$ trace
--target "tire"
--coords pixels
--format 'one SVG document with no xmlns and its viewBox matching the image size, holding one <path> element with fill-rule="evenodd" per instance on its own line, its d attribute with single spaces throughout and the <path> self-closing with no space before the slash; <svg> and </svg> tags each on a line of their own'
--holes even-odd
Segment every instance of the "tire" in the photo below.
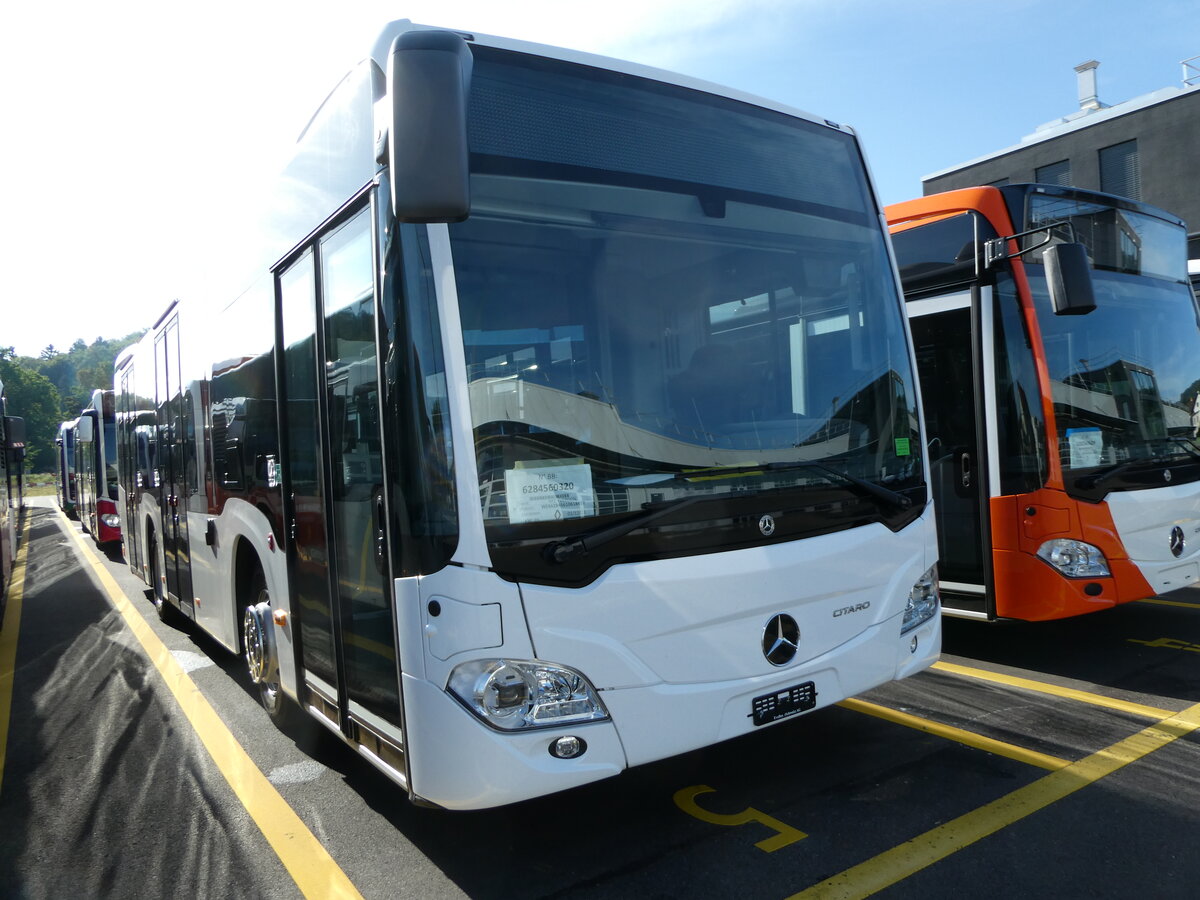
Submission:
<svg viewBox="0 0 1200 900">
<path fill-rule="evenodd" d="M 270 594 L 262 570 L 256 570 L 248 594 L 248 602 L 243 612 L 242 649 L 250 677 L 257 687 L 260 701 L 268 716 L 275 725 L 283 731 L 296 725 L 301 717 L 301 710 L 282 690 L 279 683 L 277 660 L 271 666 L 263 657 L 274 653 L 274 644 L 259 632 L 260 625 L 253 621 L 253 609 L 263 604 L 270 605 Z M 264 678 L 257 674 L 263 669 L 271 670 Z M 269 622 L 265 627 L 271 627 Z"/>
<path fill-rule="evenodd" d="M 173 627 L 179 624 L 183 617 L 167 598 L 162 586 L 162 580 L 159 566 L 157 540 L 155 533 L 151 530 L 147 544 L 147 552 L 149 557 L 151 582 L 153 603 L 159 619 L 164 623 Z"/>
</svg>

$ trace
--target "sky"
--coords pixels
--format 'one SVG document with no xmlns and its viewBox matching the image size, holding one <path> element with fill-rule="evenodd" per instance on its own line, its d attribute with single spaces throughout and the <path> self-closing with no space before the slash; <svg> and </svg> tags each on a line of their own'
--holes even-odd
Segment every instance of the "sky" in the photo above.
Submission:
<svg viewBox="0 0 1200 900">
<path fill-rule="evenodd" d="M 368 53 L 382 25 L 393 18 L 558 45 L 664 68 L 757 94 L 856 128 L 884 205 L 920 195 L 922 176 L 1013 145 L 1042 125 L 1078 109 L 1075 65 L 1096 59 L 1100 100 L 1111 105 L 1181 82 L 1181 61 L 1200 55 L 1200 15 L 1195 0 L 1014 0 L 1002 4 L 965 0 L 611 0 L 581 4 L 567 0 L 286 0 L 207 0 L 203 4 L 136 0 L 41 0 L 10 4 L 0 16 L 0 98 L 5 126 L 0 141 L 0 260 L 0 345 L 34 357 L 49 345 L 65 351 L 76 339 L 117 338 L 150 325 L 174 298 L 205 295 L 225 242 L 236 240 L 309 117 L 342 75 Z"/>
</svg>

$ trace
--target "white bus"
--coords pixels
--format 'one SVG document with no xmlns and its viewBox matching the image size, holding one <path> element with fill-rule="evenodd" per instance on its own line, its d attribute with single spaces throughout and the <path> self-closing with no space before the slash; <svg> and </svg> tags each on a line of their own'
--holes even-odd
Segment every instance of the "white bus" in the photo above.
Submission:
<svg viewBox="0 0 1200 900">
<path fill-rule="evenodd" d="M 74 516 L 77 502 L 75 442 L 78 419 L 61 422 L 56 439 L 56 465 L 55 470 L 56 492 L 59 508 L 69 516 Z"/>
<path fill-rule="evenodd" d="M 282 181 L 258 281 L 216 315 L 220 303 L 173 304 L 144 339 L 116 361 L 119 458 L 130 565 L 153 585 L 164 617 L 185 615 L 246 661 L 276 721 L 303 710 L 346 740 L 421 802 L 459 810 L 494 806 L 577 786 L 788 719 L 930 666 L 940 650 L 935 537 L 912 351 L 884 225 L 856 135 L 843 125 L 675 74 L 571 51 L 396 22 L 336 88 L 306 127 Z"/>
</svg>

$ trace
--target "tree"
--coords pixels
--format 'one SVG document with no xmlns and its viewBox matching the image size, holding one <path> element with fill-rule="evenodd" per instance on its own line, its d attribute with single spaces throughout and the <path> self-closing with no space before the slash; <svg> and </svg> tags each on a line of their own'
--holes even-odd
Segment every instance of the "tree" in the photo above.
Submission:
<svg viewBox="0 0 1200 900">
<path fill-rule="evenodd" d="M 10 403 L 10 414 L 24 417 L 26 422 L 26 464 L 29 471 L 52 471 L 56 458 L 54 443 L 61 422 L 75 418 L 96 389 L 111 389 L 113 385 L 113 362 L 120 351 L 140 338 L 143 332 L 135 332 L 117 340 L 98 338 L 90 345 L 78 338 L 65 354 L 49 344 L 37 358 L 17 356 L 13 347 L 0 347 L 0 376 Z"/>
<path fill-rule="evenodd" d="M 144 332 L 138 331 L 117 339 L 98 338 L 90 345 L 78 338 L 66 353 L 56 351 L 52 354 L 53 345 L 48 346 L 38 359 L 19 357 L 23 366 L 49 378 L 61 397 L 60 421 L 75 418 L 96 389 L 112 389 L 113 362 L 120 351 L 138 340 Z"/>
<path fill-rule="evenodd" d="M 46 377 L 22 365 L 16 356 L 1 356 L 0 361 L 0 376 L 8 402 L 7 414 L 24 417 L 26 437 L 26 467 L 30 472 L 52 472 L 56 458 L 55 441 L 61 421 L 61 399 L 56 388 Z"/>
</svg>

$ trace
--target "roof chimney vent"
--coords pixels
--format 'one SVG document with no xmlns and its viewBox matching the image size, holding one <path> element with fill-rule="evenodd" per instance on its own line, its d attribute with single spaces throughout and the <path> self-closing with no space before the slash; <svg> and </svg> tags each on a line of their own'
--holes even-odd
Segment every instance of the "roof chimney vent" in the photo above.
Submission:
<svg viewBox="0 0 1200 900">
<path fill-rule="evenodd" d="M 1106 107 L 1098 100 L 1096 72 L 1099 62 L 1094 60 L 1090 60 L 1075 66 L 1077 76 L 1079 103 L 1080 110 L 1085 111 L 1099 110 Z"/>
</svg>

